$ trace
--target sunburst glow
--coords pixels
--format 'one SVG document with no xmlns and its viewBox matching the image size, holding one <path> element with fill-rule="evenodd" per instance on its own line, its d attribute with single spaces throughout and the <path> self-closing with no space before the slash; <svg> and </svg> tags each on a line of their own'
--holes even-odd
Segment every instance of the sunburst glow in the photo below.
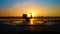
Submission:
<svg viewBox="0 0 60 34">
<path fill-rule="evenodd" d="M 37 14 L 39 10 L 38 11 L 36 7 L 29 7 L 26 9 L 28 17 L 30 17 L 32 14 L 32 17 L 34 17 L 38 15 L 39 14 Z M 30 15 L 30 13 L 31 13 L 31 14 Z"/>
<path fill-rule="evenodd" d="M 36 13 L 34 11 L 30 11 L 28 12 L 27 13 L 27 14 L 29 18 L 32 14 L 32 17 L 34 17 Z M 31 14 L 30 15 L 30 13 L 31 13 Z"/>
</svg>

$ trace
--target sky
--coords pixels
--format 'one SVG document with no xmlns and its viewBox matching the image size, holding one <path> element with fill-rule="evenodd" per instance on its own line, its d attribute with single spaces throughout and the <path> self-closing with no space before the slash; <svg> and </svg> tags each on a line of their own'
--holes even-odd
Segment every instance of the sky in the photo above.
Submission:
<svg viewBox="0 0 60 34">
<path fill-rule="evenodd" d="M 29 17 L 30 15 L 31 12 L 33 16 L 60 16 L 59 13 L 60 15 L 60 0 L 0 0 L 0 16 L 22 16 L 22 14 L 26 13 Z"/>
</svg>

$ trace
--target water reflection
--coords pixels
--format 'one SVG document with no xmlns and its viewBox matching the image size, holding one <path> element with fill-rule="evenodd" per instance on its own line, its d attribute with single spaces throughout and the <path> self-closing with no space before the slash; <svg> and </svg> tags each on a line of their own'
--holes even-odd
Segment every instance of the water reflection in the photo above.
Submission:
<svg viewBox="0 0 60 34">
<path fill-rule="evenodd" d="M 30 19 L 29 25 L 40 25 L 44 24 L 44 21 L 42 20 L 34 19 Z"/>
<path fill-rule="evenodd" d="M 19 25 L 23 22 L 21 21 L 12 21 L 13 24 L 17 24 Z"/>
<path fill-rule="evenodd" d="M 0 20 L 1 23 L 12 25 L 10 24 L 14 25 L 12 24 L 19 25 L 52 25 L 57 23 L 58 22 L 60 21 L 60 20 L 46 20 L 34 19 L 30 19 L 30 21 L 29 22 L 23 19 L 4 19 Z M 55 23 L 55 22 L 56 22 L 56 23 Z"/>
<path fill-rule="evenodd" d="M 29 31 L 42 31 L 43 30 L 43 31 L 47 31 L 47 30 L 54 30 L 55 29 L 56 30 L 57 26 L 60 31 L 59 25 L 60 26 L 60 24 L 57 24 L 60 23 L 60 20 L 46 20 L 46 19 L 44 20 L 43 18 L 41 21 L 40 19 L 30 19 L 30 21 L 28 22 L 25 19 L 3 19 L 2 20 L 0 19 L 0 23 L 4 23 L 2 25 L 4 27 L 4 29 L 7 28 L 6 30 L 9 30 L 10 29 L 11 30 L 12 29 L 12 31 L 26 31 L 26 30 L 29 30 Z M 27 26 L 21 26 L 21 25 L 27 25 Z M 8 26 L 8 25 L 12 25 L 12 26 Z M 46 27 L 45 25 L 47 25 Z M 8 26 L 8 27 L 5 26 Z M 3 31 L 3 28 L 2 28 Z M 41 26 L 41 25 L 43 25 Z M 10 27 L 8 28 L 8 27 Z M 6 25 L 7 24 L 7 25 Z M 18 26 L 19 25 L 19 26 Z M 55 26 L 54 26 L 55 25 Z"/>
<path fill-rule="evenodd" d="M 33 23 L 34 19 L 30 19 L 29 25 L 34 25 L 34 21 Z"/>
</svg>

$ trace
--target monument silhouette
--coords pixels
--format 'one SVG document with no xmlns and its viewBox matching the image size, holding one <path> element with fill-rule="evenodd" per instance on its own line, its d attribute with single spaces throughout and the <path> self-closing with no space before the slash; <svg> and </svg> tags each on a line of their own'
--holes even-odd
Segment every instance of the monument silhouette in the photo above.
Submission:
<svg viewBox="0 0 60 34">
<path fill-rule="evenodd" d="M 29 23 L 30 19 L 32 19 L 32 14 L 31 17 L 27 17 L 27 14 L 23 14 L 23 19 L 25 19 L 27 23 L 28 21 Z"/>
</svg>

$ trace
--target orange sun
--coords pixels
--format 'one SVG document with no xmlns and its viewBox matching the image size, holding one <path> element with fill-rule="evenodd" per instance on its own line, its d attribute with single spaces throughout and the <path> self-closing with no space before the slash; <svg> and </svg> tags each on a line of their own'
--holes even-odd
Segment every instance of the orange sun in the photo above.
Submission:
<svg viewBox="0 0 60 34">
<path fill-rule="evenodd" d="M 27 13 L 28 17 L 31 17 L 31 14 L 33 18 L 34 17 L 36 13 L 34 12 L 36 11 L 30 11 L 28 12 Z"/>
</svg>

